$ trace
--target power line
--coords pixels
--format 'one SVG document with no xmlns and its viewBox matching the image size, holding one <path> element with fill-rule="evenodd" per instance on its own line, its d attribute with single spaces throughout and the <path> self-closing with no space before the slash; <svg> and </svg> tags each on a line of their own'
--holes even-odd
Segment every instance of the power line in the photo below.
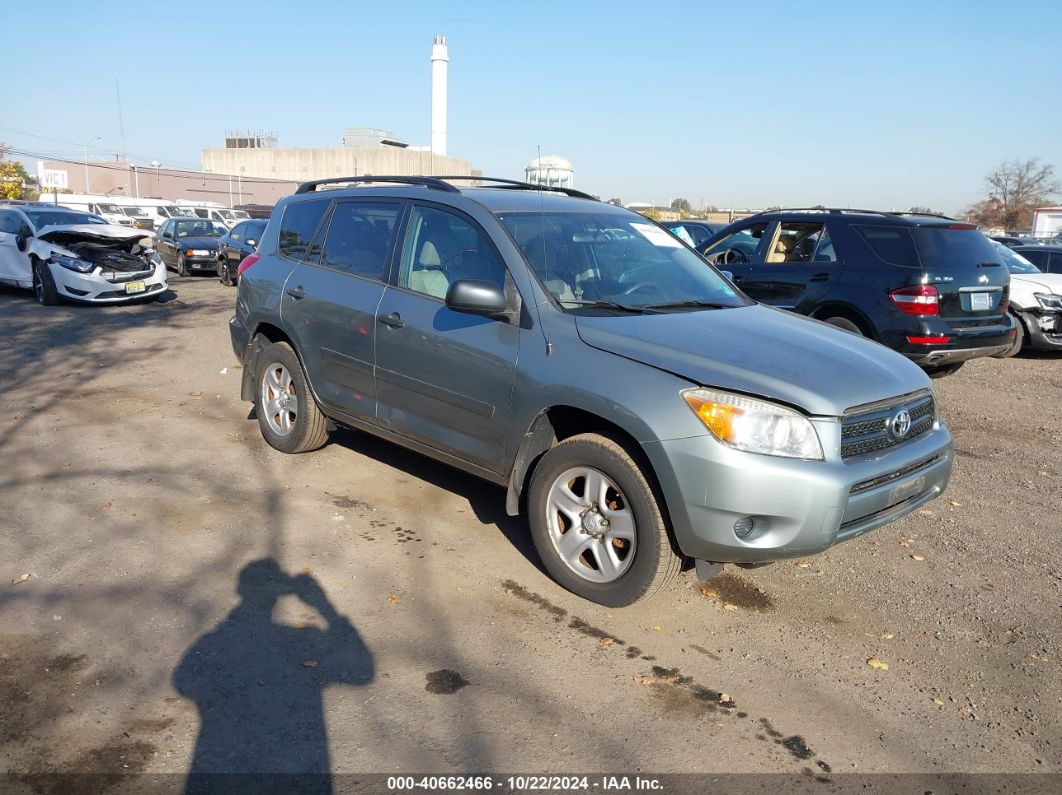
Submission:
<svg viewBox="0 0 1062 795">
<path fill-rule="evenodd" d="M 56 138 L 0 125 L 1 130 L 50 142 L 68 144 L 79 148 L 85 148 L 94 152 L 105 153 L 109 155 L 119 153 L 113 148 L 109 148 L 88 143 Z M 149 156 L 142 153 L 128 153 L 133 157 L 147 161 L 156 160 L 166 160 L 171 163 L 189 166 L 195 166 L 191 161 L 187 161 Z M 48 159 L 59 159 L 54 157 Z"/>
</svg>

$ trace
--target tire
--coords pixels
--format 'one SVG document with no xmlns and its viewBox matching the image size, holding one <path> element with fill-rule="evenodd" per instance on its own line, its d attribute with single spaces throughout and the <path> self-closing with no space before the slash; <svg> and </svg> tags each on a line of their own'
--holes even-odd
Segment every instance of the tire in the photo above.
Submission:
<svg viewBox="0 0 1062 795">
<path fill-rule="evenodd" d="M 568 438 L 545 453 L 534 469 L 528 494 L 529 523 L 533 540 L 545 568 L 561 586 L 586 599 L 610 607 L 622 607 L 660 591 L 678 572 L 682 560 L 673 552 L 666 524 L 654 491 L 638 464 L 620 444 L 600 435 L 586 434 Z M 587 484 L 600 478 L 602 499 L 594 500 L 588 493 Z M 565 555 L 560 551 L 570 533 L 576 533 Z M 601 503 L 609 503 L 605 510 L 599 510 Z"/>
<path fill-rule="evenodd" d="M 219 257 L 217 264 L 217 274 L 222 285 L 227 286 L 233 286 L 234 282 L 233 282 L 227 258 L 223 257 Z"/>
<path fill-rule="evenodd" d="M 59 304 L 59 295 L 50 269 L 46 263 L 33 256 L 32 261 L 32 281 L 34 293 L 37 301 L 43 306 L 53 306 Z"/>
<path fill-rule="evenodd" d="M 1017 355 L 1024 346 L 1026 334 L 1023 323 L 1017 316 L 1012 315 L 1015 323 L 1016 330 L 1016 334 L 1014 342 L 1011 348 L 1000 354 L 996 354 L 994 358 L 1001 358 L 999 359 L 1011 358 Z"/>
<path fill-rule="evenodd" d="M 292 348 L 287 343 L 272 343 L 263 348 L 256 359 L 255 376 L 255 408 L 262 435 L 273 448 L 285 453 L 294 454 L 312 451 L 321 448 L 328 439 L 327 420 L 319 408 L 310 390 L 301 363 Z"/>
<path fill-rule="evenodd" d="M 960 362 L 954 364 L 923 368 L 930 378 L 937 379 L 952 375 L 962 368 L 964 362 Z"/>
<path fill-rule="evenodd" d="M 824 319 L 825 323 L 844 330 L 859 336 L 864 336 L 862 330 L 852 321 L 844 317 L 837 316 Z"/>
<path fill-rule="evenodd" d="M 190 273 L 186 263 L 183 253 L 178 253 L 177 259 L 176 272 L 179 277 L 188 277 Z"/>
</svg>

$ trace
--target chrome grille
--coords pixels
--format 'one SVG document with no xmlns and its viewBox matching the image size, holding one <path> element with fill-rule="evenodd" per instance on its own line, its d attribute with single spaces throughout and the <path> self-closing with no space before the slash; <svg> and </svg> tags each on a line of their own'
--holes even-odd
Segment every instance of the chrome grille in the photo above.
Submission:
<svg viewBox="0 0 1062 795">
<path fill-rule="evenodd" d="M 841 457 L 847 459 L 884 450 L 917 438 L 928 432 L 933 426 L 935 419 L 935 405 L 932 392 L 921 392 L 899 398 L 894 401 L 854 409 L 842 420 L 841 439 Z M 902 408 L 910 415 L 910 430 L 901 437 L 897 437 L 891 429 L 892 420 Z"/>
</svg>

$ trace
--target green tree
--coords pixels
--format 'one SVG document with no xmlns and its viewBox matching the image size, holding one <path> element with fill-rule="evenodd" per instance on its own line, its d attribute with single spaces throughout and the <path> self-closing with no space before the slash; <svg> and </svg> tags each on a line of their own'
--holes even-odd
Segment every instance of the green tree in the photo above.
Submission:
<svg viewBox="0 0 1062 795">
<path fill-rule="evenodd" d="M 676 198 L 671 201 L 670 208 L 675 211 L 679 212 L 680 214 L 687 215 L 692 212 L 692 206 L 688 199 L 684 198 Z"/>
<path fill-rule="evenodd" d="M 0 198 L 9 199 L 20 199 L 25 198 L 23 194 L 25 186 L 32 185 L 35 181 L 30 178 L 20 162 L 7 159 L 8 148 L 0 142 Z"/>
</svg>

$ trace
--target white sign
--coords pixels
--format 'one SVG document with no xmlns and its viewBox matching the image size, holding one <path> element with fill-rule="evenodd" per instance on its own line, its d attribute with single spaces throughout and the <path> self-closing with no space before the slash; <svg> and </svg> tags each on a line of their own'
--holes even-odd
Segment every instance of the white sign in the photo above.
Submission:
<svg viewBox="0 0 1062 795">
<path fill-rule="evenodd" d="M 68 172 L 63 169 L 48 169 L 38 166 L 38 177 L 41 190 L 55 188 L 64 189 L 68 188 Z"/>
<path fill-rule="evenodd" d="M 654 225 L 639 223 L 630 223 L 631 227 L 656 246 L 661 247 L 668 247 L 681 248 L 682 244 L 662 229 Z"/>
</svg>

